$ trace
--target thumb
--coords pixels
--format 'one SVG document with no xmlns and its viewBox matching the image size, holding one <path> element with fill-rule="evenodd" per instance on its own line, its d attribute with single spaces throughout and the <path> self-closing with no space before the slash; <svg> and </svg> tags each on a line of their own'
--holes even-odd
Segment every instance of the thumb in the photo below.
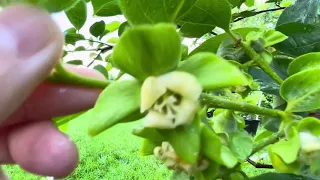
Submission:
<svg viewBox="0 0 320 180">
<path fill-rule="evenodd" d="M 49 14 L 33 6 L 18 5 L 9 7 L 3 10 L 0 14 L 0 88 L 0 124 L 11 115 L 22 104 L 41 82 L 45 80 L 61 56 L 63 46 L 64 42 L 62 33 L 51 18 Z"/>
</svg>

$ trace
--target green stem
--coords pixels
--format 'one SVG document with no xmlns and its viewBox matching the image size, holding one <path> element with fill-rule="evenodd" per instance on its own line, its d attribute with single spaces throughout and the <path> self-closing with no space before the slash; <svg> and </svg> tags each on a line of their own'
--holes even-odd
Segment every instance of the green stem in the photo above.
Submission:
<svg viewBox="0 0 320 180">
<path fill-rule="evenodd" d="M 254 145 L 252 152 L 250 156 L 251 156 L 258 152 L 267 146 L 271 144 L 273 144 L 279 141 L 280 138 L 284 137 L 284 135 L 285 135 L 283 131 L 282 131 L 280 132 L 279 132 L 275 134 L 273 134 L 270 138 L 263 140 L 262 139 L 260 143 Z"/>
<path fill-rule="evenodd" d="M 255 114 L 264 115 L 272 117 L 283 117 L 284 112 L 279 110 L 265 108 L 256 106 L 243 102 L 239 102 L 231 101 L 227 99 L 212 95 L 206 94 L 201 94 L 201 95 L 200 99 L 202 103 L 207 105 L 209 107 L 213 107 L 227 109 L 244 112 Z"/>
<path fill-rule="evenodd" d="M 56 66 L 55 68 L 55 72 L 51 74 L 52 75 L 48 78 L 47 79 L 48 82 L 56 83 L 60 83 L 74 85 L 82 86 L 90 88 L 96 88 L 103 89 L 109 85 L 111 83 L 110 82 L 106 80 L 102 80 L 90 78 L 83 76 L 81 76 L 66 70 L 63 66 L 62 61 L 59 61 Z"/>
<path fill-rule="evenodd" d="M 243 47 L 250 57 L 253 60 L 258 64 L 260 68 L 264 71 L 279 84 L 281 85 L 283 82 L 283 81 L 270 67 L 267 62 L 264 61 L 262 57 L 258 54 L 249 46 L 243 42 L 241 41 L 240 43 L 242 47 Z M 226 31 L 232 39 L 234 39 L 237 43 L 238 39 L 235 35 L 231 30 L 227 31 Z"/>
</svg>

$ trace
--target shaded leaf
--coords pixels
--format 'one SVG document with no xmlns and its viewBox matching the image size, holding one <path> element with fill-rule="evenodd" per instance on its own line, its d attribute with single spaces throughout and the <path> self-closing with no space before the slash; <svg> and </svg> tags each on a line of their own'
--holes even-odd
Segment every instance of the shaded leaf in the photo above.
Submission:
<svg viewBox="0 0 320 180">
<path fill-rule="evenodd" d="M 103 74 L 106 78 L 107 80 L 108 78 L 108 72 L 106 68 L 107 67 L 103 67 L 105 66 L 98 64 L 100 65 L 97 65 L 93 68 Z"/>
<path fill-rule="evenodd" d="M 65 62 L 68 64 L 79 65 L 83 65 L 83 61 L 81 60 L 73 60 Z"/>
<path fill-rule="evenodd" d="M 123 33 L 124 31 L 131 27 L 127 21 L 123 23 L 122 23 L 119 28 L 118 33 L 119 38 Z"/>
<path fill-rule="evenodd" d="M 276 45 L 275 46 L 276 49 L 282 52 L 291 56 L 296 57 L 307 53 L 314 52 L 319 52 L 320 50 L 320 27 L 315 25 L 298 23 L 288 23 L 277 27 L 276 30 L 279 31 L 288 36 L 288 39 Z"/>
<path fill-rule="evenodd" d="M 69 20 L 74 27 L 79 30 L 82 28 L 86 21 L 87 17 L 87 6 L 85 1 L 83 0 L 79 0 L 76 5 L 66 11 L 65 12 Z"/>
<path fill-rule="evenodd" d="M 90 30 L 89 28 L 91 34 L 96 37 L 100 36 L 101 35 L 105 32 L 105 22 L 103 21 L 98 21 L 100 22 L 95 22 L 90 28 Z"/>
<path fill-rule="evenodd" d="M 78 2 L 78 0 L 53 0 L 55 1 L 49 0 L 25 0 L 24 2 L 33 4 L 34 5 L 40 6 L 40 7 L 45 9 L 51 13 L 55 12 L 59 12 L 65 10 L 66 10 Z"/>
<path fill-rule="evenodd" d="M 272 180 L 270 179 L 275 180 L 316 180 L 316 179 L 304 177 L 305 176 L 300 176 L 292 174 L 284 173 L 267 173 L 254 177 L 248 179 L 251 180 Z"/>
<path fill-rule="evenodd" d="M 121 11 L 118 4 L 118 0 L 91 0 L 92 5 L 94 10 L 94 15 L 99 16 L 113 16 L 121 14 Z"/>
</svg>

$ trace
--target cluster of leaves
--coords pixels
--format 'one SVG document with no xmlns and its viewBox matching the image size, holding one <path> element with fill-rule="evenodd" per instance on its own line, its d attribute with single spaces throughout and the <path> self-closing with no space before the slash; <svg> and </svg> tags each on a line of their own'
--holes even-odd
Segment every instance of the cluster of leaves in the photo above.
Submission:
<svg viewBox="0 0 320 180">
<path fill-rule="evenodd" d="M 320 69 L 320 38 L 320 28 L 317 24 L 319 19 L 320 0 L 298 0 L 292 5 L 284 9 L 274 29 L 265 29 L 254 27 L 231 29 L 231 24 L 239 18 L 254 16 L 254 12 L 245 12 L 232 14 L 232 10 L 243 5 L 254 6 L 255 0 L 90 0 L 25 0 L 24 2 L 33 3 L 46 9 L 50 12 L 64 11 L 74 27 L 65 31 L 66 45 L 74 45 L 83 40 L 98 44 L 93 60 L 102 60 L 101 55 L 110 50 L 112 54 L 106 57 L 107 67 L 101 65 L 94 67 L 107 77 L 104 81 L 81 77 L 65 70 L 60 61 L 49 80 L 51 81 L 93 87 L 105 88 L 91 112 L 92 121 L 89 125 L 89 134 L 95 136 L 119 123 L 150 120 L 151 112 L 155 106 L 145 108 L 147 103 L 161 103 L 172 94 L 159 93 L 163 90 L 177 90 L 182 99 L 191 104 L 187 106 L 178 105 L 177 120 L 191 119 L 191 123 L 184 123 L 172 128 L 162 128 L 167 116 L 158 115 L 155 121 L 160 121 L 161 127 L 143 125 L 133 130 L 133 134 L 144 139 L 140 152 L 141 155 L 156 155 L 169 168 L 177 172 L 176 177 L 182 172 L 199 179 L 224 179 L 239 180 L 248 178 L 242 170 L 240 165 L 246 162 L 255 153 L 266 147 L 276 173 L 263 174 L 250 179 L 314 179 L 320 176 L 320 144 L 319 119 L 308 117 L 309 113 L 320 110 L 320 84 L 318 80 Z M 87 20 L 87 2 L 92 4 L 95 16 L 106 17 L 120 15 L 124 15 L 126 21 L 122 23 L 118 22 L 107 23 L 103 21 L 96 22 L 89 28 L 92 38 L 86 39 L 79 31 Z M 261 114 L 264 131 L 254 138 L 245 131 L 245 123 L 241 113 Z M 280 99 L 275 109 L 258 107 L 253 97 L 254 91 L 260 91 Z M 224 33 L 213 36 L 192 51 L 182 44 L 182 38 L 200 38 L 217 28 L 223 29 Z M 108 70 L 113 68 L 120 70 L 120 76 L 127 73 L 133 79 L 123 80 L 109 78 Z M 62 131 L 70 120 L 84 112 L 53 120 Z M 197 97 L 200 104 L 190 101 L 190 92 L 194 95 L 199 84 L 202 94 Z M 103 42 L 103 37 L 116 30 L 119 37 Z M 213 118 L 207 118 L 206 113 L 207 108 L 216 108 Z M 278 7 L 282 0 L 270 0 L 265 3 L 275 3 Z M 193 115 L 187 107 L 198 107 Z M 83 65 L 82 61 L 75 60 L 68 63 Z M 81 46 L 74 48 L 78 51 L 89 50 Z M 190 80 L 190 76 L 196 78 L 197 84 Z M 191 117 L 184 117 L 183 113 L 188 113 Z M 183 74 L 173 74 L 176 72 L 183 72 Z M 151 81 L 153 86 L 147 86 Z M 168 157 L 162 158 L 167 153 Z"/>
</svg>

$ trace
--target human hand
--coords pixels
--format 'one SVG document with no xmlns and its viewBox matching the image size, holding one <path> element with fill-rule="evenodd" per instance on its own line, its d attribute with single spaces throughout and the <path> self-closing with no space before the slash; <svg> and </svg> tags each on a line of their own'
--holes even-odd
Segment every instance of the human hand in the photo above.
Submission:
<svg viewBox="0 0 320 180">
<path fill-rule="evenodd" d="M 53 176 L 58 178 L 67 176 L 75 169 L 78 163 L 78 152 L 75 144 L 65 135 L 59 131 L 51 121 L 51 117 L 65 115 L 77 112 L 91 108 L 94 104 L 101 90 L 95 89 L 81 88 L 70 86 L 45 83 L 45 80 L 61 56 L 64 41 L 63 34 L 52 20 L 50 15 L 39 9 L 29 6 L 19 6 L 6 7 L 0 14 L 0 81 L 1 85 L 0 94 L 0 164 L 17 164 L 25 170 L 37 174 L 47 176 Z M 67 68 L 75 72 L 95 78 L 103 79 L 104 77 L 94 70 L 82 69 L 71 66 Z M 0 179 L 6 179 L 3 175 Z"/>
</svg>

